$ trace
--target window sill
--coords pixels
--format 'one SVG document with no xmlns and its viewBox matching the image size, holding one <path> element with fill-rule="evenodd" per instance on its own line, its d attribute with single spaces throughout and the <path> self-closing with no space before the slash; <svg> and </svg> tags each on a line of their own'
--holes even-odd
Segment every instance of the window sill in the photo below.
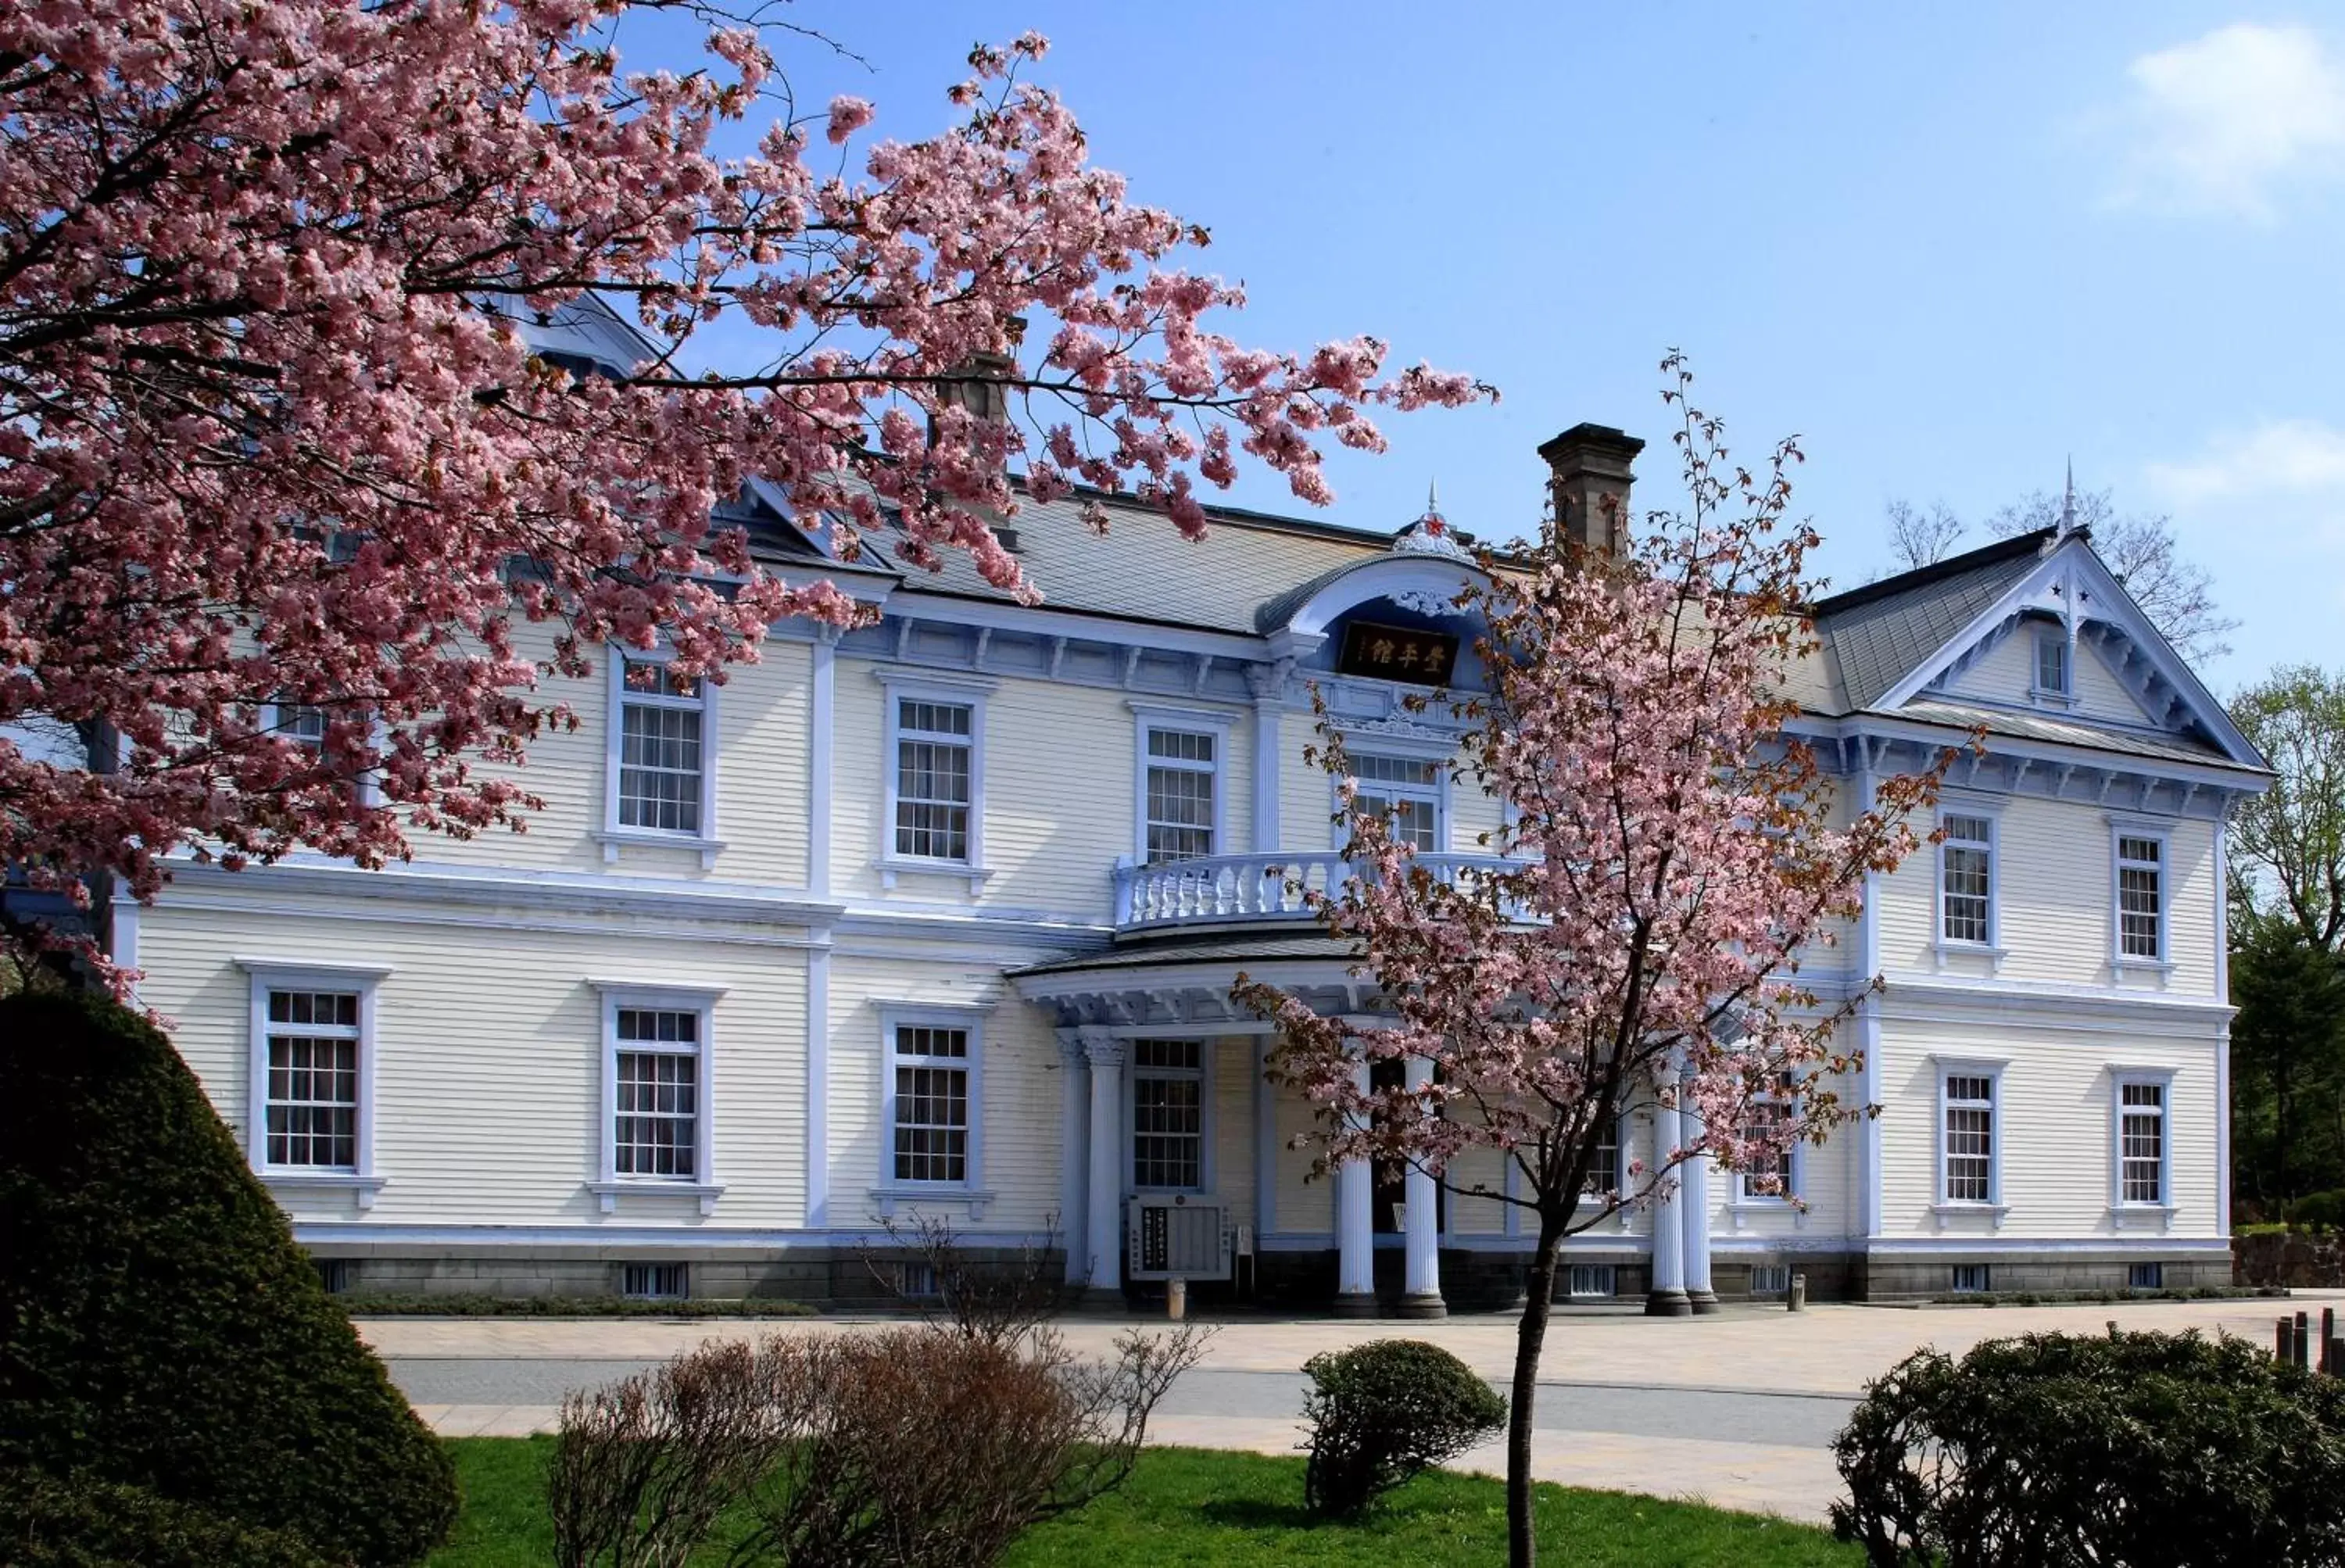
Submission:
<svg viewBox="0 0 2345 1568">
<path fill-rule="evenodd" d="M 2070 709 L 2074 708 L 2076 698 L 2073 692 L 2037 687 L 2031 687 L 2027 696 L 2031 703 L 2037 706 Z"/>
<path fill-rule="evenodd" d="M 1932 1207 L 1938 1229 L 1944 1231 L 1952 1220 L 1984 1217 L 1990 1219 L 1994 1229 L 1999 1230 L 2008 1211 L 2009 1205 L 1999 1203 L 1960 1202 L 1934 1204 Z"/>
<path fill-rule="evenodd" d="M 879 872 L 882 890 L 894 891 L 898 875 L 909 874 L 967 878 L 970 897 L 981 895 L 984 882 L 995 874 L 991 868 L 967 862 L 927 860 L 909 857 L 883 856 L 873 862 Z"/>
<path fill-rule="evenodd" d="M 371 1209 L 377 1194 L 387 1181 L 381 1176 L 324 1170 L 306 1170 L 296 1168 L 269 1168 L 257 1172 L 263 1184 L 271 1189 L 348 1192 L 360 1210 Z"/>
<path fill-rule="evenodd" d="M 725 841 L 703 836 L 652 830 L 606 828 L 594 834 L 602 846 L 604 863 L 616 863 L 622 847 L 630 846 L 658 849 L 698 850 L 702 870 L 713 870 L 717 853 L 726 847 Z"/>
<path fill-rule="evenodd" d="M 1792 1216 L 1795 1228 L 1805 1228 L 1810 1207 L 1795 1194 L 1783 1196 L 1737 1196 L 1730 1199 L 1725 1206 L 1735 1231 L 1742 1231 L 1752 1217 Z"/>
<path fill-rule="evenodd" d="M 1943 971 L 1949 960 L 1970 959 L 1986 960 L 1990 975 L 1999 972 L 2000 965 L 2009 950 L 2000 945 L 1941 939 L 1933 945 L 1938 968 Z"/>
<path fill-rule="evenodd" d="M 2118 1204 L 2110 1206 L 2108 1216 L 2112 1228 L 2120 1231 L 2131 1228 L 2146 1228 L 2153 1222 L 2160 1232 L 2170 1232 L 2177 1211 L 2172 1204 Z"/>
<path fill-rule="evenodd" d="M 2122 983 L 2129 973 L 2154 975 L 2161 989 L 2166 985 L 2176 966 L 2171 960 L 2132 957 L 2118 957 L 2110 962 L 2112 983 Z"/>
<path fill-rule="evenodd" d="M 618 1179 L 586 1183 L 586 1189 L 596 1196 L 600 1213 L 613 1214 L 621 1196 L 689 1196 L 696 1198 L 700 1215 L 713 1215 L 717 1199 L 726 1189 L 723 1184 L 647 1179 L 636 1180 Z"/>
<path fill-rule="evenodd" d="M 993 1192 L 964 1186 L 902 1184 L 873 1187 L 868 1191 L 875 1210 L 881 1219 L 894 1219 L 900 1206 L 959 1204 L 965 1207 L 970 1220 L 980 1219 L 996 1196 Z"/>
</svg>

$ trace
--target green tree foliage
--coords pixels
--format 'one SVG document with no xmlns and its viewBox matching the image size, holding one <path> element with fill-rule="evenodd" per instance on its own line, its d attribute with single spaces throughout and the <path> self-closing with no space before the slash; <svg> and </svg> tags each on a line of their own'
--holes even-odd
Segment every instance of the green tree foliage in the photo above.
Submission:
<svg viewBox="0 0 2345 1568">
<path fill-rule="evenodd" d="M 33 1470 L 0 1473 L 0 1560 L 14 1568 L 332 1568 L 332 1564 L 297 1536 L 236 1524 L 188 1504 L 174 1502 L 137 1488 L 80 1477 L 64 1481 Z"/>
<path fill-rule="evenodd" d="M 161 1033 L 105 1000 L 44 987 L 0 1001 L 0 1468 L 123 1483 L 240 1525 L 296 1535 L 330 1561 L 372 1565 L 416 1562 L 447 1533 L 457 1502 L 451 1462 L 320 1286 L 313 1268 L 188 1070 Z"/>
<path fill-rule="evenodd" d="M 2345 1188 L 2345 675 L 2297 665 L 2280 667 L 2232 700 L 2231 716 L 2275 769 L 2270 789 L 2240 804 L 2229 834 L 2232 1002 L 2240 1010 L 2233 1024 L 2235 1187 L 2272 1218 L 2282 1217 L 2282 1204 L 2304 1195 Z"/>
</svg>

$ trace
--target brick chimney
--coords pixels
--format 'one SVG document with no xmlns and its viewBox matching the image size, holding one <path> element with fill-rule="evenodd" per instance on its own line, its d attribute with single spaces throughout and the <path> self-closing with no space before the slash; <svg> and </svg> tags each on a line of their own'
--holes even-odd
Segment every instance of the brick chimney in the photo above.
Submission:
<svg viewBox="0 0 2345 1568">
<path fill-rule="evenodd" d="M 1633 479 L 1632 463 L 1646 443 L 1615 428 L 1583 423 L 1567 430 L 1537 449 L 1550 469 L 1550 494 L 1558 536 L 1608 554 L 1619 554 L 1628 542 L 1630 524 L 1629 494 Z"/>
</svg>

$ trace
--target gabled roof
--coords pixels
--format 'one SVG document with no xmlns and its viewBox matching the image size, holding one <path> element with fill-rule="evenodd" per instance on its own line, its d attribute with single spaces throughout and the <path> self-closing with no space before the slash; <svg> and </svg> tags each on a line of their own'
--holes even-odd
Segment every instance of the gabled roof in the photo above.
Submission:
<svg viewBox="0 0 2345 1568">
<path fill-rule="evenodd" d="M 1869 708 L 1921 664 L 1942 648 L 2030 573 L 2056 540 L 2057 531 L 2048 528 L 2020 535 L 1822 600 L 1811 607 L 1823 651 L 1835 662 L 1848 710 Z"/>
</svg>

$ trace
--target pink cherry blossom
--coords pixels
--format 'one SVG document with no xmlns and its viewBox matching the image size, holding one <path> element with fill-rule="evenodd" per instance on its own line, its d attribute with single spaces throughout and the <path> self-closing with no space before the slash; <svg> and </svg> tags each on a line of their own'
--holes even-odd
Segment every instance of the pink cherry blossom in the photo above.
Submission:
<svg viewBox="0 0 2345 1568">
<path fill-rule="evenodd" d="M 1030 453 L 1039 490 L 1132 494 L 1193 537 L 1208 525 L 1193 482 L 1232 483 L 1231 438 L 1315 504 L 1327 497 L 1313 433 L 1363 428 L 1365 408 L 1466 404 L 1488 389 L 1424 367 L 1391 374 L 1370 338 L 1302 358 L 1245 347 L 1213 329 L 1240 291 L 1178 264 L 1204 230 L 1126 197 L 1055 95 L 1017 78 L 1047 47 L 1037 35 L 971 52 L 960 123 L 939 136 L 872 144 L 857 173 L 810 168 L 810 137 L 853 137 L 875 111 L 852 97 L 796 119 L 775 57 L 806 35 L 716 19 L 703 70 L 631 72 L 612 47 L 630 0 L 523 0 L 510 6 L 365 4 L 362 0 L 84 0 L 0 8 L 0 862 L 78 898 L 94 874 L 149 899 L 180 852 L 240 866 L 309 847 L 372 866 L 411 854 L 414 834 L 520 830 L 536 802 L 517 769 L 537 737 L 576 721 L 539 683 L 588 674 L 601 645 L 672 645 L 680 668 L 719 680 L 785 618 L 852 623 L 859 612 L 834 585 L 782 583 L 711 512 L 762 477 L 850 557 L 877 551 L 924 568 L 959 550 L 1006 592 L 1036 597 L 990 524 L 1017 514 Z M 652 347 L 620 375 L 575 380 L 530 358 L 521 327 L 591 292 L 620 303 Z M 81 731 L 104 767 L 62 767 L 5 737 L 31 725 Z M 999 418 L 959 406 L 977 366 L 1007 394 Z M 307 708 L 329 716 L 321 745 L 302 745 L 269 715 Z M 720 130 L 771 117 L 747 157 L 712 151 Z M 693 338 L 722 329 L 731 364 L 700 376 Z"/>
<path fill-rule="evenodd" d="M 1509 1458 L 1510 1561 L 1530 1562 L 1528 1443 L 1537 1368 L 1563 1239 L 1665 1189 L 1691 1158 L 1753 1171 L 1861 1113 L 1840 1092 L 1857 1063 L 1837 1031 L 1872 981 L 1811 989 L 1800 976 L 1860 911 L 1868 879 L 1892 871 L 1919 842 L 1907 818 L 1934 799 L 1952 750 L 1849 800 L 1794 728 L 1801 708 L 1784 695 L 1784 672 L 1813 649 L 1803 563 L 1816 535 L 1788 519 L 1790 442 L 1756 477 L 1729 462 L 1718 423 L 1687 406 L 1685 369 L 1675 355 L 1664 363 L 1690 500 L 1681 517 L 1660 517 L 1617 560 L 1547 532 L 1518 555 L 1483 557 L 1487 584 L 1459 601 L 1488 628 L 1479 643 L 1488 689 L 1411 701 L 1464 726 L 1458 788 L 1485 788 L 1508 808 L 1488 848 L 1502 860 L 1482 872 L 1436 877 L 1373 815 L 1352 816 L 1348 853 L 1357 871 L 1333 892 L 1306 894 L 1327 930 L 1351 945 L 1387 1010 L 1321 1014 L 1299 996 L 1241 977 L 1240 996 L 1280 1029 L 1273 1072 L 1318 1107 L 1318 1168 L 1365 1156 L 1411 1162 L 1463 1192 L 1518 1207 L 1536 1242 L 1515 1380 Z M 1699 1131 L 1631 1166 L 1620 1189 L 1596 1169 L 1595 1152 L 1623 1114 L 1660 1105 L 1691 1113 Z M 1357 1063 L 1426 1059 L 1436 1071 L 1423 1086 L 1361 1087 Z M 1512 1170 L 1504 1186 L 1460 1180 L 1456 1163 L 1477 1152 Z M 1352 801 L 1340 733 L 1324 722 L 1319 754 Z"/>
</svg>

